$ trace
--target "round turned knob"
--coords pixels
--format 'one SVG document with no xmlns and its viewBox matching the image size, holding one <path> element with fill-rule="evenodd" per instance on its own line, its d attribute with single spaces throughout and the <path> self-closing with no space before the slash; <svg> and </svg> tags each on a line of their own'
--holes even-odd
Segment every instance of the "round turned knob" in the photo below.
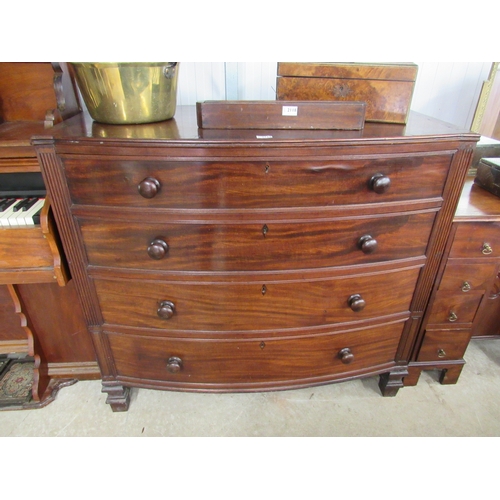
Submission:
<svg viewBox="0 0 500 500">
<path fill-rule="evenodd" d="M 354 355 L 349 348 L 344 348 L 339 351 L 338 356 L 343 364 L 350 364 L 354 359 Z"/>
<path fill-rule="evenodd" d="M 370 179 L 369 184 L 370 188 L 377 194 L 381 194 L 386 192 L 390 186 L 391 182 L 389 177 L 381 173 L 377 173 Z"/>
<path fill-rule="evenodd" d="M 488 255 L 492 253 L 494 251 L 489 243 L 483 243 L 482 249 L 482 253 L 485 255 Z"/>
<path fill-rule="evenodd" d="M 365 300 L 362 298 L 360 294 L 354 294 L 349 297 L 348 302 L 349 307 L 355 312 L 357 312 L 361 311 L 365 308 L 366 304 Z"/>
<path fill-rule="evenodd" d="M 141 196 L 148 199 L 155 197 L 160 190 L 161 186 L 158 180 L 152 177 L 148 177 L 141 181 L 138 186 L 138 190 Z"/>
<path fill-rule="evenodd" d="M 370 235 L 366 235 L 361 237 L 358 241 L 358 246 L 362 251 L 362 252 L 366 254 L 370 254 L 374 252 L 377 248 L 378 244 L 377 240 Z"/>
<path fill-rule="evenodd" d="M 182 369 L 183 363 L 181 358 L 177 357 L 170 357 L 167 361 L 167 371 L 171 373 L 177 373 Z"/>
<path fill-rule="evenodd" d="M 174 315 L 175 311 L 175 306 L 173 302 L 169 301 L 164 301 L 160 302 L 159 307 L 157 311 L 158 316 L 163 319 L 169 319 Z"/>
<path fill-rule="evenodd" d="M 167 243 L 163 239 L 159 238 L 155 238 L 149 245 L 147 251 L 150 258 L 157 260 L 164 258 L 168 251 L 169 247 Z"/>
</svg>

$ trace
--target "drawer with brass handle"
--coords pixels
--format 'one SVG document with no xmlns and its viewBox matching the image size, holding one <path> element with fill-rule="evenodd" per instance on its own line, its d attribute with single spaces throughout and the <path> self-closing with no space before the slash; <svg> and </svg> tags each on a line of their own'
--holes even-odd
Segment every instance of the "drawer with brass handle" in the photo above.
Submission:
<svg viewBox="0 0 500 500">
<path fill-rule="evenodd" d="M 471 335 L 470 329 L 458 330 L 433 330 L 427 329 L 424 340 L 420 349 L 418 357 L 418 361 L 439 361 L 458 360 L 462 359 L 469 342 Z"/>
<path fill-rule="evenodd" d="M 448 258 L 489 258 L 500 259 L 500 222 L 461 222 L 458 226 Z"/>
<path fill-rule="evenodd" d="M 466 292 L 478 290 L 486 290 L 490 285 L 495 276 L 500 265 L 500 262 L 493 261 L 489 262 L 482 261 L 480 262 L 461 259 L 448 259 L 445 270 L 439 286 L 439 290 L 445 290 L 451 292 Z"/>
<path fill-rule="evenodd" d="M 483 291 L 471 291 L 467 293 L 456 294 L 445 291 L 438 291 L 434 302 L 432 306 L 432 311 L 428 319 L 428 325 L 458 323 L 472 323 L 477 310 L 483 296 Z"/>
</svg>

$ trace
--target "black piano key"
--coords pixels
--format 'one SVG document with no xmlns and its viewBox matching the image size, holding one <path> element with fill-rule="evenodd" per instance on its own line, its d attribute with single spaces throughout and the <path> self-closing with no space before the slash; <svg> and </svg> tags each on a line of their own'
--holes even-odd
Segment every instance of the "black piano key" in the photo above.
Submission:
<svg viewBox="0 0 500 500">
<path fill-rule="evenodd" d="M 30 198 L 25 198 L 20 201 L 14 206 L 13 211 L 16 212 L 20 210 L 28 203 L 29 199 Z"/>
<path fill-rule="evenodd" d="M 33 215 L 33 221 L 35 225 L 40 225 L 40 217 L 42 209 L 40 209 L 37 213 Z"/>
<path fill-rule="evenodd" d="M 40 198 L 34 197 L 32 198 L 30 198 L 26 204 L 22 207 L 22 210 L 25 211 L 29 210 L 39 199 Z"/>
<path fill-rule="evenodd" d="M 16 200 L 16 198 L 2 198 L 0 201 L 0 212 L 2 212 L 4 211 L 14 204 Z"/>
</svg>

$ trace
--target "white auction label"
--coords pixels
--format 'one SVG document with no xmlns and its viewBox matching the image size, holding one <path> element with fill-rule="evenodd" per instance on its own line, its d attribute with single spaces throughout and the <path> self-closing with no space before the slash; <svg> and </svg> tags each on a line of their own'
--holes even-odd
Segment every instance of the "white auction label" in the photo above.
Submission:
<svg viewBox="0 0 500 500">
<path fill-rule="evenodd" d="M 282 116 L 298 116 L 298 106 L 283 106 L 282 109 Z"/>
</svg>

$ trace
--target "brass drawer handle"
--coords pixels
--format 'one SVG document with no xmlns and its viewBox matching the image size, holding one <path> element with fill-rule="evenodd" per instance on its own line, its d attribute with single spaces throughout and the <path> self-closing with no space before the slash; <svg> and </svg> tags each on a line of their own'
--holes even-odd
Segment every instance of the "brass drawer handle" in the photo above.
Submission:
<svg viewBox="0 0 500 500">
<path fill-rule="evenodd" d="M 386 192 L 390 187 L 391 181 L 389 177 L 381 173 L 377 173 L 371 177 L 369 182 L 369 186 L 371 190 L 378 194 L 382 194 Z"/>
<path fill-rule="evenodd" d="M 364 254 L 370 254 L 374 252 L 377 248 L 378 244 L 377 240 L 370 235 L 363 235 L 358 241 L 358 247 L 361 249 Z"/>
<path fill-rule="evenodd" d="M 343 364 L 350 364 L 354 359 L 354 355 L 350 349 L 348 348 L 344 348 L 339 351 L 338 356 Z"/>
<path fill-rule="evenodd" d="M 487 255 L 491 254 L 494 251 L 489 243 L 483 243 L 482 250 L 482 254 Z"/>
<path fill-rule="evenodd" d="M 161 188 L 160 182 L 156 179 L 152 177 L 148 177 L 139 183 L 138 188 L 139 194 L 143 197 L 147 199 L 153 198 L 157 195 Z"/>
<path fill-rule="evenodd" d="M 464 281 L 461 287 L 462 292 L 467 292 L 471 290 L 472 288 L 471 284 L 467 281 Z"/>
<path fill-rule="evenodd" d="M 455 312 L 451 311 L 453 312 L 450 312 L 448 319 L 450 322 L 454 322 L 458 320 L 458 317 Z"/>
<path fill-rule="evenodd" d="M 177 357 L 170 357 L 167 362 L 167 371 L 170 373 L 177 373 L 181 370 L 183 366 L 183 362 L 181 358 Z"/>
<path fill-rule="evenodd" d="M 445 353 L 444 349 L 438 349 L 437 354 L 438 357 L 441 358 L 445 358 L 446 356 L 446 351 Z"/>
<path fill-rule="evenodd" d="M 161 301 L 159 305 L 159 307 L 157 311 L 158 316 L 163 319 L 169 319 L 174 315 L 175 311 L 175 305 L 173 302 L 169 301 Z"/>
<path fill-rule="evenodd" d="M 161 238 L 155 238 L 149 245 L 147 251 L 149 257 L 155 260 L 160 260 L 164 258 L 168 251 L 169 247 L 167 243 Z"/>
</svg>

